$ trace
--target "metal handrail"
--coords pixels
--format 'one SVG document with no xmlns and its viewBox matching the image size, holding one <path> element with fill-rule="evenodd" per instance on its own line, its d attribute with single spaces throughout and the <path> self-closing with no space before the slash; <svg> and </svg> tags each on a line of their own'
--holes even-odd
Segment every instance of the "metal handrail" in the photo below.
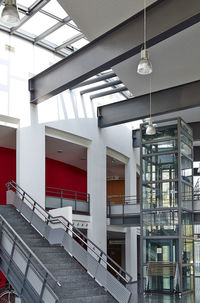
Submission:
<svg viewBox="0 0 200 303">
<path fill-rule="evenodd" d="M 51 193 L 56 194 L 63 193 L 67 195 L 68 194 L 73 193 L 75 197 L 86 197 L 87 199 L 87 201 L 82 200 L 84 201 L 82 202 L 88 202 L 90 195 L 89 193 L 76 191 L 72 190 L 65 189 L 53 187 L 46 187 L 46 193 Z M 55 191 L 56 189 L 58 192 Z M 53 191 L 51 190 L 55 190 Z"/>
<path fill-rule="evenodd" d="M 53 281 L 60 287 L 61 287 L 61 284 L 54 276 L 46 267 L 40 260 L 37 256 L 29 247 L 24 241 L 15 231 L 9 223 L 4 219 L 2 215 L 0 215 L 0 219 L 4 222 L 7 227 L 11 230 L 14 235 L 23 245 L 28 251 L 30 254 L 39 264 Z"/>
<path fill-rule="evenodd" d="M 62 224 L 69 232 L 74 234 L 75 236 L 79 238 L 82 243 L 86 245 L 88 249 L 89 249 L 98 256 L 100 262 L 102 261 L 114 271 L 115 271 L 118 276 L 123 279 L 125 283 L 129 283 L 132 279 L 131 275 L 128 273 L 111 258 L 93 242 L 82 233 L 78 228 L 74 227 L 72 223 L 62 216 L 54 217 L 51 215 L 39 204 L 28 194 L 14 181 L 11 181 L 7 183 L 8 191 L 11 187 L 17 191 L 22 197 L 34 207 L 34 211 L 36 208 L 37 210 L 46 220 L 47 225 L 49 222 L 53 223 L 53 221 L 58 220 L 58 222 Z M 106 261 L 108 260 L 118 268 L 118 271 Z M 26 197 L 26 196 L 32 200 L 30 202 Z M 99 252 L 99 255 L 95 250 L 96 248 Z M 80 235 L 81 235 L 85 240 L 84 242 Z M 67 223 L 65 225 L 62 220 L 63 220 Z M 22 193 L 18 190 L 20 189 L 23 193 Z M 91 246 L 87 245 L 90 244 Z M 124 276 L 121 275 L 124 274 Z"/>
</svg>

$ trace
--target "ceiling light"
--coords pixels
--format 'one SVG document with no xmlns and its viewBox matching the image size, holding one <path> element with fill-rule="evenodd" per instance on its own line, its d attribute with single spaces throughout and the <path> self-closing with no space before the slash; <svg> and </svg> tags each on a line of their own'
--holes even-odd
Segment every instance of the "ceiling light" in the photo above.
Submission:
<svg viewBox="0 0 200 303">
<path fill-rule="evenodd" d="M 5 6 L 2 11 L 1 17 L 1 21 L 5 24 L 9 26 L 17 26 L 20 22 L 20 20 L 18 10 L 16 4 L 16 0 L 5 0 Z"/>
<path fill-rule="evenodd" d="M 152 119 L 150 119 L 149 122 L 148 126 L 146 130 L 146 135 L 155 135 L 156 134 L 156 130 L 152 123 Z"/>
<path fill-rule="evenodd" d="M 137 69 L 137 73 L 143 75 L 147 75 L 152 73 L 152 65 L 149 59 L 149 56 L 148 51 L 149 50 L 145 49 L 141 51 L 141 59 L 138 65 Z"/>
<path fill-rule="evenodd" d="M 144 49 L 141 50 L 141 59 L 138 65 L 137 69 L 137 73 L 143 75 L 147 75 L 152 73 L 152 65 L 149 59 L 149 56 L 148 51 L 146 45 L 146 0 L 144 0 Z"/>
<path fill-rule="evenodd" d="M 150 79 L 150 116 L 148 125 L 146 131 L 146 135 L 154 135 L 156 134 L 156 130 L 152 123 L 151 112 L 151 76 Z"/>
</svg>

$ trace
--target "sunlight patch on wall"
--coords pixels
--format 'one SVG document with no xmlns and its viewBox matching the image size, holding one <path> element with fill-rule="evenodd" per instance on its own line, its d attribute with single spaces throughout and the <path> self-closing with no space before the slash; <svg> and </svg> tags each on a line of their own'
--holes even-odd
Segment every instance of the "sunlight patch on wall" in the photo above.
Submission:
<svg viewBox="0 0 200 303">
<path fill-rule="evenodd" d="M 65 113 L 65 118 L 71 119 L 75 119 L 75 114 L 72 100 L 71 95 L 69 90 L 66 91 L 59 95 L 60 101 L 63 107 L 63 109 L 66 114 Z"/>
<path fill-rule="evenodd" d="M 0 91 L 0 114 L 7 115 L 8 115 L 8 92 L 2 91 Z"/>
<path fill-rule="evenodd" d="M 0 84 L 2 85 L 6 85 L 4 86 L 8 85 L 8 66 L 6 65 L 7 63 L 0 62 L 0 72 L 1 70 L 0 75 Z"/>
</svg>

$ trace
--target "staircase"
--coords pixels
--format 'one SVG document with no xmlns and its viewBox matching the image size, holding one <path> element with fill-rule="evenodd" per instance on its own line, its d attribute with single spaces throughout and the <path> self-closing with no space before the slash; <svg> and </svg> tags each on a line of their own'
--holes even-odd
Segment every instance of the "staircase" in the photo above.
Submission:
<svg viewBox="0 0 200 303">
<path fill-rule="evenodd" d="M 128 303 L 130 299 L 130 293 L 124 284 L 130 279 L 130 276 L 119 267 L 119 271 L 110 265 L 112 260 L 93 243 L 85 237 L 82 244 L 87 245 L 87 251 L 78 242 L 73 239 L 73 235 L 80 239 L 81 232 L 75 228 L 65 219 L 61 217 L 52 217 L 42 208 L 14 182 L 9 183 L 10 190 L 6 193 L 10 205 L 0 206 L 0 213 L 1 249 L 0 254 L 1 260 L 0 267 L 4 274 L 23 301 L 29 303 L 94 303 L 113 303 L 117 302 L 124 303 Z M 118 280 L 105 268 L 110 266 L 118 275 Z"/>
</svg>

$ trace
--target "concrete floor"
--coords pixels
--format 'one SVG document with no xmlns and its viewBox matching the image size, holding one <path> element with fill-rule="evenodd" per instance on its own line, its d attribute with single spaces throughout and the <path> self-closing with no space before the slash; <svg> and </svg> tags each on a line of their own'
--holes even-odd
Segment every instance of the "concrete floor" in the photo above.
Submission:
<svg viewBox="0 0 200 303">
<path fill-rule="evenodd" d="M 132 292 L 132 295 L 130 303 L 200 303 L 200 277 L 195 279 L 195 292 L 192 294 L 185 295 L 180 298 L 178 296 L 174 295 L 170 295 L 152 294 L 148 294 L 144 295 L 139 293 L 138 291 L 138 287 L 137 283 L 132 284 L 129 288 Z"/>
</svg>

